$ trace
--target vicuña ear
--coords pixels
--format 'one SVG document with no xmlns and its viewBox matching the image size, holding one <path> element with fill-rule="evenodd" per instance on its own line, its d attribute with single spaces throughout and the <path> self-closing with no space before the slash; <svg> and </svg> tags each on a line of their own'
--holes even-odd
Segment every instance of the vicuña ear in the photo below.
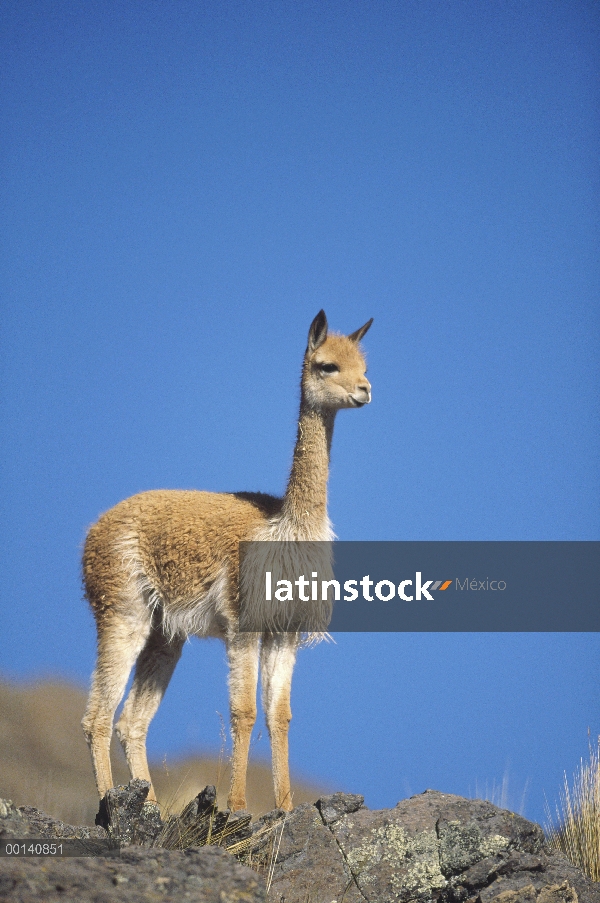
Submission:
<svg viewBox="0 0 600 903">
<path fill-rule="evenodd" d="M 369 329 L 373 322 L 373 317 L 369 321 L 356 331 L 347 337 L 352 341 L 358 343 L 363 337 Z"/>
<path fill-rule="evenodd" d="M 327 319 L 324 311 L 322 309 L 314 319 L 309 330 L 307 351 L 310 355 L 319 348 L 325 341 L 327 337 L 328 327 Z"/>
</svg>

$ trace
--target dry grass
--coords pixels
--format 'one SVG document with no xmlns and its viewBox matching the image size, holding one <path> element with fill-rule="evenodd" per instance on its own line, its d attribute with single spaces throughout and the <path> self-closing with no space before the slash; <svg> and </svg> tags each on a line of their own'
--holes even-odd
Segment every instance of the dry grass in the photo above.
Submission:
<svg viewBox="0 0 600 903">
<path fill-rule="evenodd" d="M 510 786 L 509 771 L 507 766 L 500 784 L 494 779 L 490 784 L 487 780 L 482 784 L 476 780 L 475 785 L 475 791 L 471 798 L 487 800 L 500 809 L 506 809 L 524 816 L 525 812 L 527 794 L 529 789 L 529 778 L 525 783 L 522 791 L 518 794 L 515 788 Z"/>
<path fill-rule="evenodd" d="M 93 825 L 98 805 L 90 758 L 80 725 L 86 702 L 86 691 L 80 687 L 61 680 L 47 680 L 29 683 L 14 683 L 0 679 L 0 798 L 12 799 L 16 806 L 35 806 L 53 817 L 74 825 Z M 165 762 L 151 763 L 151 769 L 161 809 L 172 813 L 180 811 L 206 785 L 217 786 L 219 808 L 225 808 L 230 776 L 228 763 L 217 755 L 178 760 L 167 767 Z M 248 808 L 255 816 L 271 810 L 274 804 L 270 764 L 259 761 L 250 763 L 248 771 Z M 294 803 L 312 802 L 327 790 L 315 784 L 294 780 L 293 785 Z M 112 757 L 115 783 L 128 784 L 129 775 L 119 743 L 114 743 Z"/>
<path fill-rule="evenodd" d="M 589 761 L 582 760 L 570 786 L 565 772 L 563 789 L 560 795 L 560 803 L 556 807 L 556 821 L 552 821 L 550 810 L 547 805 L 547 820 L 546 833 L 550 847 L 565 854 L 570 861 L 577 866 L 594 881 L 600 881 L 600 736 L 595 747 L 589 744 Z"/>
<path fill-rule="evenodd" d="M 266 883 L 267 894 L 269 893 L 274 876 L 274 872 L 285 827 L 287 814 L 283 818 L 272 823 L 264 825 L 260 830 L 255 832 L 250 838 L 243 840 L 228 848 L 243 864 L 251 868 L 263 877 Z"/>
</svg>

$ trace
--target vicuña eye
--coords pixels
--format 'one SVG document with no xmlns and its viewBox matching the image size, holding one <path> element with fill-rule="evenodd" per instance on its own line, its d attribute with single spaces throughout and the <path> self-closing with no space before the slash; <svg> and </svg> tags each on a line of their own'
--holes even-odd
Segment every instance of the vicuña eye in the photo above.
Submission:
<svg viewBox="0 0 600 903">
<path fill-rule="evenodd" d="M 332 373 L 339 372 L 339 368 L 336 364 L 332 363 L 323 363 L 319 365 L 322 372 L 328 373 Z"/>
</svg>

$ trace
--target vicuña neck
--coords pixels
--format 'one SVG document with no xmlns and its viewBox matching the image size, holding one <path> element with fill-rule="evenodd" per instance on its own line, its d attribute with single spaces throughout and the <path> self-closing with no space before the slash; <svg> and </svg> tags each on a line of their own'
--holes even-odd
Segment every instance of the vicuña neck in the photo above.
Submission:
<svg viewBox="0 0 600 903">
<path fill-rule="evenodd" d="M 284 519 L 299 531 L 298 538 L 307 533 L 306 538 L 316 538 L 316 533 L 321 533 L 327 522 L 327 485 L 329 466 L 329 458 L 335 415 L 335 411 L 316 410 L 308 406 L 303 400 L 301 404 L 297 437 L 290 476 L 284 499 L 282 514 Z"/>
</svg>

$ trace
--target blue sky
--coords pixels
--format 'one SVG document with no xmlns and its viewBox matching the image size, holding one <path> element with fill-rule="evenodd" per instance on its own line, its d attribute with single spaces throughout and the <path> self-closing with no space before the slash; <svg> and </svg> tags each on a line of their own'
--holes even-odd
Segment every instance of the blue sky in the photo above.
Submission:
<svg viewBox="0 0 600 903">
<path fill-rule="evenodd" d="M 167 487 L 282 492 L 291 460 L 301 359 L 311 319 L 324 306 L 332 328 L 348 332 L 375 317 L 366 340 L 373 405 L 337 417 L 330 484 L 330 515 L 341 540 L 599 540 L 598 492 L 598 7 L 593 2 L 262 2 L 2 2 L 3 120 L 1 389 L 2 393 L 2 558 L 0 671 L 17 679 L 59 673 L 85 684 L 94 665 L 94 626 L 80 593 L 79 558 L 85 531 L 101 512 L 135 491 Z M 291 761 L 297 771 L 365 795 L 369 806 L 384 806 L 429 787 L 469 795 L 508 779 L 515 808 L 527 787 L 525 814 L 542 819 L 544 793 L 552 800 L 600 727 L 598 636 L 541 634 L 347 635 L 300 655 L 294 683 Z M 191 642 L 152 727 L 148 746 L 157 757 L 219 746 L 219 712 L 227 713 L 224 654 L 217 642 Z M 264 732 L 258 724 L 254 756 L 269 755 Z"/>
</svg>

